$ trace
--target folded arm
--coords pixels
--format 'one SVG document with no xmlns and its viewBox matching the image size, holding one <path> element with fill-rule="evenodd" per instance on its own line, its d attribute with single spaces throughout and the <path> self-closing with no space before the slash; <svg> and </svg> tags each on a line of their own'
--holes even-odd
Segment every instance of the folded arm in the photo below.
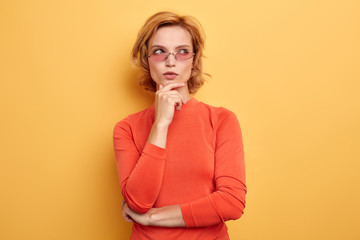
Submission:
<svg viewBox="0 0 360 240">
<path fill-rule="evenodd" d="M 148 225 L 168 227 L 202 227 L 214 225 L 228 220 L 232 220 L 240 218 L 245 207 L 245 197 L 247 189 L 245 183 L 245 172 L 244 155 L 241 131 L 236 115 L 232 114 L 223 120 L 218 129 L 215 156 L 215 180 L 216 190 L 212 193 L 199 199 L 186 203 L 158 208 L 153 208 L 145 214 L 138 214 L 130 209 L 127 213 L 138 223 Z"/>
<path fill-rule="evenodd" d="M 155 118 L 145 146 L 141 154 L 135 145 L 129 117 L 116 124 L 113 135 L 115 154 L 121 187 L 124 198 L 131 208 L 137 212 L 141 213 L 145 213 L 153 206 L 161 187 L 166 156 L 166 144 L 168 128 L 173 118 L 175 109 L 180 110 L 183 103 L 185 103 L 183 96 L 175 90 L 180 87 L 184 87 L 184 83 L 178 83 L 174 82 L 162 87 L 161 83 L 159 89 L 155 95 Z"/>
<path fill-rule="evenodd" d="M 159 133 L 166 134 L 166 132 L 161 128 L 153 127 L 150 133 L 149 138 L 140 154 L 134 143 L 131 127 L 129 123 L 129 117 L 116 124 L 113 135 L 114 141 L 114 146 L 115 154 L 122 194 L 129 206 L 135 211 L 141 213 L 147 212 L 153 205 L 159 193 L 161 185 L 165 163 L 166 153 L 165 149 L 154 144 L 162 145 L 157 142 L 163 138 L 159 138 Z"/>
</svg>

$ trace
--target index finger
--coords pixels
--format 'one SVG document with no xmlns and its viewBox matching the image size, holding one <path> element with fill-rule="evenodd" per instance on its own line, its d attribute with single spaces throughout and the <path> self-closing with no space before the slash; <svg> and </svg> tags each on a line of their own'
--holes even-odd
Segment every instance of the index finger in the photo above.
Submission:
<svg viewBox="0 0 360 240">
<path fill-rule="evenodd" d="M 174 88 L 185 86 L 185 84 L 183 83 L 171 83 L 161 88 L 161 91 L 168 91 Z"/>
</svg>

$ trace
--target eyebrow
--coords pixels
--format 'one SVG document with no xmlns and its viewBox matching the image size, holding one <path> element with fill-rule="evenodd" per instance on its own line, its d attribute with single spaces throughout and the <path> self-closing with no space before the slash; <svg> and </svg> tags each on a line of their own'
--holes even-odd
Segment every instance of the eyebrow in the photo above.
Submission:
<svg viewBox="0 0 360 240">
<path fill-rule="evenodd" d="M 177 49 L 181 48 L 186 47 L 190 48 L 190 46 L 185 44 L 186 45 L 180 45 L 175 48 L 176 49 Z M 167 49 L 167 48 L 161 45 L 154 45 L 150 48 L 152 49 L 158 47 L 164 48 Z"/>
</svg>

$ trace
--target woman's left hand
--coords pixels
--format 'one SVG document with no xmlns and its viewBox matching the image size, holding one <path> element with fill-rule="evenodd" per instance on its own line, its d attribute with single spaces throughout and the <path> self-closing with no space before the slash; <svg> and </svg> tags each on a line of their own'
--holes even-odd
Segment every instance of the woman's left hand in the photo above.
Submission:
<svg viewBox="0 0 360 240">
<path fill-rule="evenodd" d="M 125 201 L 123 201 L 122 206 L 122 214 L 124 218 L 127 222 L 134 223 L 136 222 L 137 223 L 144 225 L 149 225 L 149 211 L 148 213 L 140 214 L 135 212 L 131 209 L 129 207 Z"/>
<path fill-rule="evenodd" d="M 135 223 L 135 221 L 131 218 L 130 214 L 132 210 L 130 209 L 125 201 L 126 200 L 123 200 L 122 205 L 122 215 L 125 220 L 126 221 L 130 223 Z"/>
</svg>

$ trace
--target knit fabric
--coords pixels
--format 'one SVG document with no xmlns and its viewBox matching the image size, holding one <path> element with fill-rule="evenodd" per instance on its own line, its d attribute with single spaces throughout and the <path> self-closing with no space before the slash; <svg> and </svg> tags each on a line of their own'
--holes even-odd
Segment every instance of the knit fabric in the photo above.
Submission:
<svg viewBox="0 0 360 240">
<path fill-rule="evenodd" d="M 164 149 L 147 142 L 148 137 L 154 121 L 155 109 L 154 105 L 140 112 L 130 115 L 116 124 L 113 133 L 114 147 L 119 179 L 123 197 L 131 209 L 140 213 L 145 213 L 151 208 L 172 205 L 180 205 L 186 227 L 173 228 L 146 226 L 134 223 L 131 239 L 154 239 L 158 240 L 167 239 L 191 240 L 206 239 L 228 239 L 227 227 L 224 222 L 228 220 L 234 220 L 241 216 L 245 207 L 245 195 L 247 190 L 245 183 L 245 168 L 242 135 L 238 120 L 234 113 L 222 107 L 213 107 L 192 98 L 179 111 L 175 111 L 174 118 L 168 129 L 166 148 Z"/>
</svg>

